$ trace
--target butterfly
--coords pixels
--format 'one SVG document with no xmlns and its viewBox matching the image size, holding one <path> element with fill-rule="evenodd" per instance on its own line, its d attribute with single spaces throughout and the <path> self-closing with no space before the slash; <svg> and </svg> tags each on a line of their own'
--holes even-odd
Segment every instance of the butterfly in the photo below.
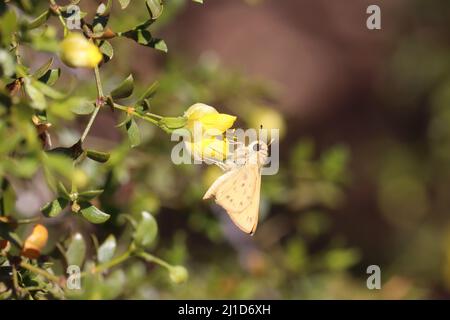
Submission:
<svg viewBox="0 0 450 320">
<path fill-rule="evenodd" d="M 261 183 L 261 171 L 268 155 L 268 145 L 261 141 L 255 141 L 247 146 L 243 145 L 237 148 L 234 154 L 234 159 L 226 161 L 217 165 L 227 171 L 215 181 L 206 192 L 203 198 L 204 200 L 213 198 L 217 204 L 223 208 L 228 214 L 236 226 L 246 233 L 251 234 L 255 232 L 258 221 Z"/>
</svg>

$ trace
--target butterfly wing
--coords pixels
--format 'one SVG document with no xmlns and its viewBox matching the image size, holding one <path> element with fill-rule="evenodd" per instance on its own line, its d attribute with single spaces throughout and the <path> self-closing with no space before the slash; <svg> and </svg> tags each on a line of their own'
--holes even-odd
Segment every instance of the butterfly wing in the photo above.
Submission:
<svg viewBox="0 0 450 320">
<path fill-rule="evenodd" d="M 230 171 L 218 178 L 205 194 L 204 199 L 215 197 L 216 203 L 226 210 L 233 222 L 242 230 L 247 233 L 253 233 L 256 228 L 258 220 L 260 193 L 261 178 L 259 166 L 249 164 L 234 170 Z"/>
</svg>

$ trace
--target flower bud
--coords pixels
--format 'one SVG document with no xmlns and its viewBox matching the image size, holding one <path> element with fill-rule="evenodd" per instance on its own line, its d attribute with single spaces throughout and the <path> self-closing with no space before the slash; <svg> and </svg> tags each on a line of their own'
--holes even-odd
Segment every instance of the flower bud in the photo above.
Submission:
<svg viewBox="0 0 450 320">
<path fill-rule="evenodd" d="M 78 33 L 71 33 L 61 42 L 60 47 L 60 56 L 62 61 L 67 65 L 71 67 L 78 67 L 93 68 L 97 66 L 102 59 L 102 54 L 97 46 L 90 41 L 85 38 L 82 34 Z"/>
<path fill-rule="evenodd" d="M 205 134 L 212 136 L 221 134 L 227 130 L 227 129 L 231 128 L 235 121 L 237 117 L 231 115 L 219 113 L 216 109 L 212 107 L 202 103 L 196 103 L 187 109 L 184 115 L 187 119 L 187 123 L 185 127 L 193 133 L 196 125 L 200 125 L 201 129 L 206 131 Z"/>
<path fill-rule="evenodd" d="M 25 241 L 21 254 L 23 256 L 31 259 L 35 259 L 39 257 L 41 251 L 45 246 L 47 242 L 48 238 L 48 232 L 45 226 L 41 225 L 42 224 L 38 224 L 33 228 L 32 232 Z"/>
<path fill-rule="evenodd" d="M 171 281 L 172 281 L 177 284 L 180 284 L 188 280 L 188 271 L 182 266 L 172 266 L 169 271 L 170 272 L 169 274 Z"/>
</svg>

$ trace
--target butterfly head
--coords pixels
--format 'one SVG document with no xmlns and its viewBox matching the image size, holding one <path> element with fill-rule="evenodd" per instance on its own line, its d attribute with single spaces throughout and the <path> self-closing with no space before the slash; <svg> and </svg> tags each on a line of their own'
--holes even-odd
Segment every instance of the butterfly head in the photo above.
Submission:
<svg viewBox="0 0 450 320">
<path fill-rule="evenodd" d="M 250 160 L 254 159 L 257 163 L 264 164 L 268 155 L 268 145 L 264 142 L 260 140 L 258 140 L 253 142 L 248 146 L 250 154 L 254 156 Z"/>
</svg>

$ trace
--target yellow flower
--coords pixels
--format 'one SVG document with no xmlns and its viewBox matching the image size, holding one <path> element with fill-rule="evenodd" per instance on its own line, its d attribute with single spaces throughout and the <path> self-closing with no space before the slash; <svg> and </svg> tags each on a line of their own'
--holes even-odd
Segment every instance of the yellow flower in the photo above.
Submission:
<svg viewBox="0 0 450 320">
<path fill-rule="evenodd" d="M 97 46 L 85 38 L 82 34 L 78 33 L 71 33 L 61 42 L 60 47 L 60 56 L 62 61 L 67 65 L 71 67 L 80 67 L 93 68 L 97 66 L 102 59 L 102 54 Z"/>
<path fill-rule="evenodd" d="M 32 232 L 25 241 L 21 254 L 22 256 L 27 257 L 31 259 L 35 259 L 39 257 L 41 251 L 45 246 L 47 242 L 48 238 L 48 232 L 45 226 L 41 225 L 42 224 L 38 224 L 33 228 Z"/>
<path fill-rule="evenodd" d="M 187 119 L 186 128 L 193 132 L 197 126 L 202 129 L 202 134 L 206 133 L 206 135 L 213 136 L 223 134 L 227 129 L 231 128 L 236 120 L 236 117 L 231 115 L 220 113 L 214 108 L 205 104 L 201 103 L 196 103 L 187 109 L 184 115 Z"/>
<path fill-rule="evenodd" d="M 198 141 L 190 142 L 186 142 L 187 149 L 195 158 L 199 160 L 210 159 L 214 159 L 219 161 L 223 161 L 227 158 L 229 146 L 229 142 L 225 139 L 224 140 L 213 138 L 208 137 Z"/>
</svg>

